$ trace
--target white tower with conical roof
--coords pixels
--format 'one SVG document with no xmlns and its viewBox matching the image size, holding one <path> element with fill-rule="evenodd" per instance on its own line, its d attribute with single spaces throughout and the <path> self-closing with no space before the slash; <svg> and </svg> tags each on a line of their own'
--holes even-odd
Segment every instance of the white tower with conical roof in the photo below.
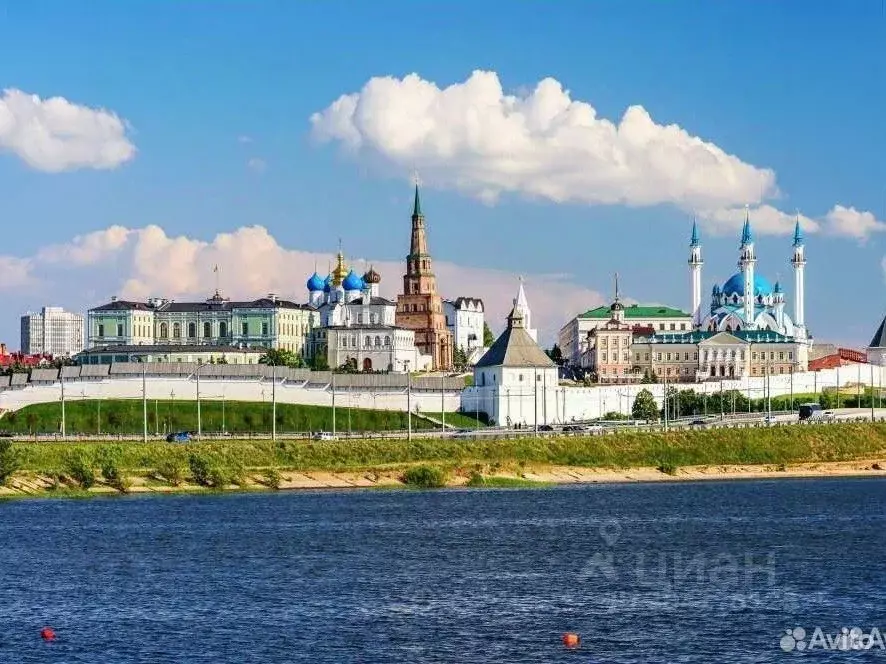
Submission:
<svg viewBox="0 0 886 664">
<path fill-rule="evenodd" d="M 519 287 L 517 296 L 513 301 L 514 311 L 522 314 L 524 328 L 533 340 L 537 342 L 537 330 L 532 327 L 531 322 L 531 311 L 529 307 L 524 288 L 522 275 L 519 279 Z"/>
</svg>

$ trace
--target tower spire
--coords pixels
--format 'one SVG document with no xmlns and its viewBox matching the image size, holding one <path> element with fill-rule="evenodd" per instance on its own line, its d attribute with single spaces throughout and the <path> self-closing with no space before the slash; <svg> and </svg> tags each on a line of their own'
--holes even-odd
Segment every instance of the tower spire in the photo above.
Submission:
<svg viewBox="0 0 886 664">
<path fill-rule="evenodd" d="M 742 247 L 752 243 L 753 239 L 749 217 L 749 207 L 747 204 L 745 207 L 745 219 L 743 228 L 742 233 L 741 241 Z"/>
<path fill-rule="evenodd" d="M 699 237 L 697 223 L 697 219 L 693 218 L 692 232 L 691 233 L 690 247 L 694 247 L 699 246 L 700 242 Z"/>
<path fill-rule="evenodd" d="M 619 276 L 617 271 L 614 274 L 614 301 L 617 302 L 619 301 L 619 285 L 618 280 Z"/>
<path fill-rule="evenodd" d="M 793 240 L 793 246 L 797 247 L 802 245 L 804 240 L 800 224 L 800 215 L 798 210 L 796 214 L 796 219 Z"/>
</svg>

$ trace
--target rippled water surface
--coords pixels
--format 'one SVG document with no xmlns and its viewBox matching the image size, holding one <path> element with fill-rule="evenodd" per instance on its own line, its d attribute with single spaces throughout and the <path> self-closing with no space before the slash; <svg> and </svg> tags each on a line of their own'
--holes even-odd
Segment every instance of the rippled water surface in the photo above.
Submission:
<svg viewBox="0 0 886 664">
<path fill-rule="evenodd" d="M 0 659 L 1 663 L 260 662 L 784 662 L 813 655 L 815 661 L 865 661 L 883 658 L 886 653 L 783 652 L 778 642 L 789 628 L 886 627 L 886 482 L 878 480 L 780 480 L 774 481 L 608 485 L 537 490 L 360 491 L 102 499 L 83 501 L 28 500 L 0 503 Z M 581 633 L 582 649 L 567 652 L 559 641 L 565 630 Z M 42 625 L 54 626 L 59 639 L 43 644 L 38 633 Z"/>
</svg>

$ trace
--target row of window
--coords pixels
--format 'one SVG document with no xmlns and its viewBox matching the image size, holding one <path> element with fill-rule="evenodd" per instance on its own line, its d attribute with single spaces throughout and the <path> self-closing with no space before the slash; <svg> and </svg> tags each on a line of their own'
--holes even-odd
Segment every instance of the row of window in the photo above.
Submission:
<svg viewBox="0 0 886 664">
<path fill-rule="evenodd" d="M 158 336 L 161 340 L 170 338 L 170 328 L 169 323 L 160 323 Z M 182 338 L 182 323 L 174 322 L 171 327 L 171 338 L 176 339 Z M 193 322 L 187 324 L 187 338 L 197 339 L 197 324 Z M 212 327 L 210 322 L 204 322 L 202 338 L 213 338 Z M 223 338 L 228 336 L 227 322 L 219 322 L 219 337 Z M 97 335 L 100 339 L 106 336 L 105 324 L 99 323 L 97 327 Z M 261 336 L 269 336 L 269 322 L 261 322 Z M 245 320 L 241 325 L 241 333 L 244 337 L 249 335 L 249 324 Z M 136 336 L 149 337 L 146 329 L 136 325 Z M 116 337 L 124 337 L 124 326 L 121 322 L 116 327 Z"/>
<path fill-rule="evenodd" d="M 382 348 L 382 337 L 375 335 L 373 344 L 373 339 L 369 334 L 364 337 L 363 347 L 367 349 L 372 348 Z M 341 348 L 357 348 L 358 342 L 357 335 L 341 336 Z M 383 343 L 386 348 L 391 347 L 391 337 L 387 335 L 383 339 Z"/>
</svg>

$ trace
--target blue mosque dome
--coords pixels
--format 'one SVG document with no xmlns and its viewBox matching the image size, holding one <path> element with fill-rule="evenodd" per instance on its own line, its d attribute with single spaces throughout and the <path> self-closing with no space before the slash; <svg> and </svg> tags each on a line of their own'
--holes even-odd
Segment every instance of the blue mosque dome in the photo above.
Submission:
<svg viewBox="0 0 886 664">
<path fill-rule="evenodd" d="M 325 282 L 323 278 L 318 275 L 316 271 L 315 271 L 308 280 L 306 285 L 309 292 L 316 292 L 323 291 L 325 286 Z"/>
<path fill-rule="evenodd" d="M 744 277 L 742 273 L 736 273 L 729 278 L 723 285 L 722 292 L 724 295 L 729 296 L 736 294 L 744 297 Z M 754 278 L 754 297 L 761 296 L 770 296 L 773 292 L 773 288 L 767 279 L 755 273 Z"/>
<path fill-rule="evenodd" d="M 364 282 L 352 269 L 344 279 L 342 284 L 345 291 L 356 291 L 364 289 Z"/>
<path fill-rule="evenodd" d="M 331 275 L 328 275 L 324 281 L 323 292 L 326 293 L 330 293 L 332 288 L 332 279 Z"/>
</svg>

